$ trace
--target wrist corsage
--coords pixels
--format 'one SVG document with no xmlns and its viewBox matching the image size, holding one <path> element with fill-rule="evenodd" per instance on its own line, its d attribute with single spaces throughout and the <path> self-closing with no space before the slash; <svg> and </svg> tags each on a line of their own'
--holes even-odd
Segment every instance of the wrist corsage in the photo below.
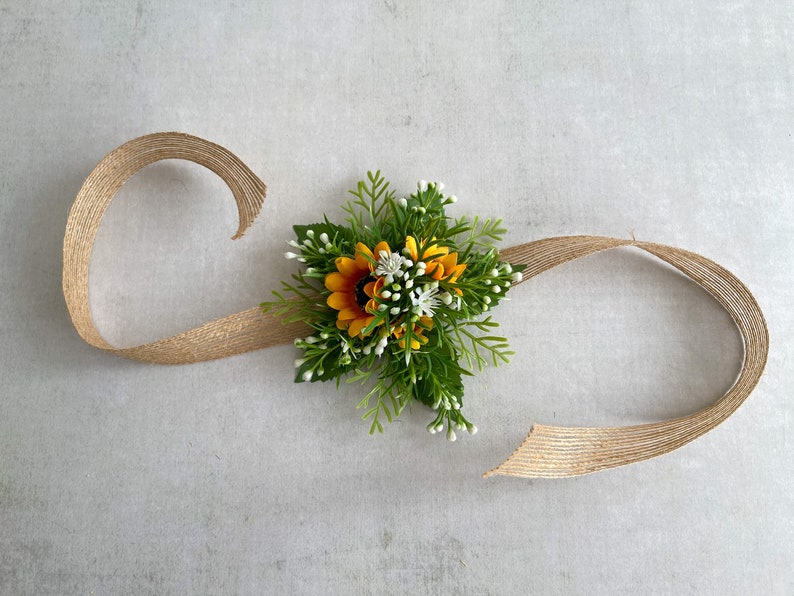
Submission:
<svg viewBox="0 0 794 596">
<path fill-rule="evenodd" d="M 576 259 L 620 247 L 637 248 L 671 265 L 712 295 L 732 317 L 745 345 L 744 361 L 735 382 L 718 401 L 694 413 L 666 421 L 622 427 L 583 428 L 534 425 L 521 445 L 502 463 L 485 474 L 527 477 L 569 477 L 634 463 L 673 451 L 718 426 L 744 402 L 761 378 L 769 351 L 769 334 L 761 308 L 743 282 L 719 264 L 692 251 L 647 241 L 582 235 L 545 238 L 511 247 L 500 253 L 513 263 L 501 262 L 493 244 L 503 232 L 498 221 L 447 217 L 444 209 L 456 199 L 443 194 L 443 185 L 420 182 L 414 195 L 396 200 L 378 172 L 359 184 L 346 208 L 349 215 L 345 227 L 325 222 L 295 228 L 297 236 L 286 256 L 306 266 L 269 303 L 235 313 L 173 336 L 132 347 L 115 347 L 102 338 L 94 323 L 88 300 L 88 274 L 91 249 L 104 213 L 119 187 L 142 167 L 163 159 L 187 159 L 211 169 L 229 185 L 238 208 L 240 225 L 233 239 L 240 238 L 259 214 L 267 187 L 241 160 L 221 146 L 185 133 L 163 132 L 134 138 L 108 154 L 87 177 L 70 210 L 64 237 L 63 289 L 68 312 L 77 332 L 90 345 L 127 358 L 159 364 L 186 364 L 221 358 L 281 344 L 296 338 L 304 356 L 296 361 L 298 382 L 347 378 L 369 384 L 370 389 L 359 405 L 371 421 L 371 432 L 382 431 L 381 415 L 390 421 L 415 399 L 437 411 L 427 429 L 434 433 L 447 429 L 448 439 L 455 440 L 455 430 L 477 430 L 461 413 L 464 376 L 490 362 L 497 364 L 510 356 L 505 338 L 489 335 L 496 325 L 486 313 L 502 299 L 509 288 L 523 277 L 530 278 Z"/>
<path fill-rule="evenodd" d="M 512 354 L 505 338 L 492 334 L 497 325 L 488 312 L 504 299 L 512 284 L 520 280 L 524 266 L 502 262 L 494 245 L 505 231 L 500 220 L 446 216 L 445 208 L 457 201 L 455 195 L 444 195 L 442 183 L 420 181 L 414 194 L 398 199 L 378 170 L 350 192 L 355 198 L 344 206 L 347 225 L 337 225 L 325 218 L 322 223 L 293 226 L 296 236 L 285 255 L 303 266 L 275 295 L 275 300 L 261 304 L 265 311 L 273 311 L 288 323 L 302 321 L 314 330 L 310 336 L 294 340 L 303 355 L 295 361 L 296 382 L 339 380 L 368 384 L 367 393 L 357 406 L 364 410 L 363 419 L 371 421 L 370 434 L 383 431 L 383 418 L 390 422 L 416 399 L 437 412 L 427 428 L 430 433 L 446 431 L 447 439 L 455 441 L 457 429 L 475 433 L 477 429 L 462 413 L 464 387 L 461 379 L 488 364 L 506 363 Z"/>
</svg>

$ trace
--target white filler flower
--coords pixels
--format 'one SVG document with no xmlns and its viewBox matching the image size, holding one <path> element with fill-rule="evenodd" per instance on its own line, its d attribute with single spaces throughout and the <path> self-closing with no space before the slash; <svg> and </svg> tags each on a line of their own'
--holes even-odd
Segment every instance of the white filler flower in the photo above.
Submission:
<svg viewBox="0 0 794 596">
<path fill-rule="evenodd" d="M 376 275 L 383 277 L 386 284 L 392 284 L 395 278 L 401 278 L 404 273 L 404 268 L 406 261 L 404 257 L 394 252 L 389 253 L 383 249 L 379 254 L 378 264 L 375 270 Z"/>
<path fill-rule="evenodd" d="M 438 293 L 440 288 L 426 284 L 421 288 L 415 289 L 411 295 L 411 299 L 413 306 L 414 313 L 420 316 L 424 316 L 433 317 L 435 310 L 439 303 Z"/>
</svg>

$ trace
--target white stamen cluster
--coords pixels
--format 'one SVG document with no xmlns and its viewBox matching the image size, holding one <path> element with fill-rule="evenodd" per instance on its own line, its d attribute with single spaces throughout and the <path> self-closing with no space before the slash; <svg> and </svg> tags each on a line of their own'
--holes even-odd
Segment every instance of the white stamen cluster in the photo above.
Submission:
<svg viewBox="0 0 794 596">
<path fill-rule="evenodd" d="M 431 284 L 425 284 L 420 288 L 414 289 L 411 295 L 411 300 L 413 307 L 413 313 L 419 316 L 425 316 L 430 317 L 434 316 L 436 308 L 441 300 L 438 296 L 439 292 L 438 285 L 438 281 Z"/>
<path fill-rule="evenodd" d="M 396 279 L 402 278 L 406 271 L 414 263 L 397 253 L 381 250 L 378 256 L 378 264 L 375 270 L 376 275 L 383 277 L 386 284 L 393 284 Z"/>
<path fill-rule="evenodd" d="M 390 315 L 397 316 L 403 313 L 411 312 L 416 316 L 433 316 L 440 299 L 438 295 L 438 282 L 434 281 L 430 284 L 424 284 L 422 288 L 415 288 L 416 280 L 425 275 L 427 264 L 422 261 L 414 262 L 410 257 L 410 249 L 404 248 L 401 254 L 397 252 L 380 251 L 376 268 L 374 272 L 377 276 L 382 277 L 384 281 L 383 289 L 378 294 L 379 302 L 378 309 L 381 313 L 388 311 Z"/>
<path fill-rule="evenodd" d="M 307 257 L 315 257 L 319 255 L 325 255 L 327 259 L 339 254 L 339 246 L 335 243 L 337 238 L 331 239 L 326 232 L 321 232 L 318 237 L 314 230 L 310 229 L 306 231 L 306 237 L 301 244 L 294 240 L 287 241 L 287 244 L 291 247 L 299 250 L 299 252 L 289 251 L 284 253 L 284 257 L 291 260 L 294 259 L 301 263 L 307 263 Z M 314 268 L 308 268 L 306 273 L 311 274 L 315 273 Z"/>
<path fill-rule="evenodd" d="M 294 340 L 294 345 L 299 348 L 304 350 L 306 357 L 294 360 L 294 365 L 296 369 L 300 369 L 305 363 L 311 359 L 310 356 L 324 353 L 329 348 L 327 341 L 331 337 L 329 333 L 323 332 L 319 337 L 311 336 L 304 338 L 298 338 Z M 324 376 L 324 371 L 321 367 L 321 360 L 319 360 L 311 370 L 305 370 L 301 376 L 304 381 L 309 382 L 314 378 Z"/>
<path fill-rule="evenodd" d="M 368 355 L 373 352 L 376 356 L 380 356 L 383 352 L 388 343 L 388 335 L 381 335 L 376 341 L 374 340 L 362 348 L 361 351 L 364 355 Z"/>
<path fill-rule="evenodd" d="M 441 409 L 449 411 L 450 410 L 458 410 L 461 408 L 461 404 L 456 396 L 451 394 L 445 394 L 440 396 L 436 402 L 430 407 L 434 410 L 438 410 Z"/>
<path fill-rule="evenodd" d="M 417 183 L 417 188 L 420 194 L 429 192 L 435 192 L 437 196 L 442 200 L 442 205 L 447 205 L 456 203 L 458 199 L 455 195 L 445 196 L 442 191 L 445 187 L 445 184 L 441 182 L 428 182 L 424 180 L 419 180 Z M 397 202 L 403 208 L 407 207 L 408 203 L 407 199 L 402 198 Z M 423 213 L 425 212 L 425 208 L 418 205 L 413 207 L 413 211 Z"/>
<path fill-rule="evenodd" d="M 465 419 L 460 412 L 460 404 L 457 397 L 453 395 L 445 395 L 436 402 L 432 407 L 436 410 L 440 410 L 438 416 L 426 427 L 429 433 L 434 434 L 444 432 L 445 422 L 447 426 L 446 438 L 450 441 L 455 441 L 457 438 L 455 431 L 461 431 L 465 430 L 470 434 L 476 434 L 478 430 L 476 426 Z"/>
<path fill-rule="evenodd" d="M 493 303 L 498 303 L 499 300 L 503 298 L 502 293 L 507 291 L 513 284 L 521 282 L 523 279 L 521 272 L 513 272 L 511 265 L 508 263 L 503 263 L 498 268 L 494 268 L 488 272 L 488 278 L 484 280 L 484 284 L 489 287 L 490 293 L 483 297 L 482 311 L 488 311 Z"/>
</svg>

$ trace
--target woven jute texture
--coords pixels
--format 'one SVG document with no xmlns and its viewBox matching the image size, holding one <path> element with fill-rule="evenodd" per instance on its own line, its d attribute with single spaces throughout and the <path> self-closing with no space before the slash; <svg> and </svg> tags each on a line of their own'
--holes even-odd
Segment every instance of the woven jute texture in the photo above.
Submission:
<svg viewBox="0 0 794 596">
<path fill-rule="evenodd" d="M 581 475 L 632 463 L 667 453 L 706 433 L 731 415 L 751 393 L 763 372 L 769 348 L 769 337 L 762 311 L 751 293 L 732 273 L 709 259 L 685 250 L 654 243 L 594 236 L 570 236 L 543 239 L 502 250 L 501 260 L 526 265 L 524 281 L 561 264 L 605 250 L 627 246 L 639 248 L 663 260 L 703 287 L 730 313 L 742 336 L 745 352 L 740 374 L 728 392 L 713 405 L 686 417 L 645 425 L 603 428 L 571 428 L 534 425 L 526 439 L 509 458 L 483 476 L 502 475 L 525 477 L 564 477 Z M 265 184 L 238 158 L 221 146 L 190 135 L 172 132 L 151 134 L 131 140 L 107 155 L 86 179 L 70 211 L 65 234 L 63 288 L 68 310 L 77 332 L 90 345 L 129 358 L 152 363 L 185 364 L 220 358 L 285 343 L 309 333 L 304 324 L 283 325 L 279 320 L 255 307 L 205 324 L 175 336 L 131 348 L 116 348 L 103 339 L 93 323 L 88 296 L 88 270 L 93 243 L 105 210 L 121 186 L 142 167 L 163 159 L 186 159 L 206 167 L 222 178 L 230 188 L 239 211 L 239 228 L 233 239 L 241 237 L 261 210 L 266 190 Z"/>
</svg>

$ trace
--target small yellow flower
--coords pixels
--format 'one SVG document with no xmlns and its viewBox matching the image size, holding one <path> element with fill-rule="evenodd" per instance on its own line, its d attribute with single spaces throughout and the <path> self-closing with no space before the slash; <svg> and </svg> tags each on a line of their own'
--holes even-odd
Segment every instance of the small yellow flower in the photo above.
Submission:
<svg viewBox="0 0 794 596">
<path fill-rule="evenodd" d="M 432 329 L 434 323 L 432 318 L 422 316 L 418 322 L 413 324 L 413 334 L 411 338 L 411 350 L 417 350 L 428 342 L 428 338 L 423 335 L 423 332 Z M 393 332 L 394 337 L 398 339 L 398 344 L 400 348 L 405 349 L 406 341 L 405 335 L 407 322 L 401 325 L 396 327 Z"/>
<path fill-rule="evenodd" d="M 455 284 L 460 276 L 466 268 L 466 264 L 457 264 L 457 253 L 450 253 L 448 247 L 432 244 L 424 248 L 421 255 L 419 255 L 418 244 L 415 238 L 407 235 L 405 244 L 414 262 L 424 261 L 426 264 L 426 274 L 437 280 L 444 280 L 451 284 Z M 462 291 L 458 288 L 453 288 L 458 295 L 462 295 Z"/>
</svg>

